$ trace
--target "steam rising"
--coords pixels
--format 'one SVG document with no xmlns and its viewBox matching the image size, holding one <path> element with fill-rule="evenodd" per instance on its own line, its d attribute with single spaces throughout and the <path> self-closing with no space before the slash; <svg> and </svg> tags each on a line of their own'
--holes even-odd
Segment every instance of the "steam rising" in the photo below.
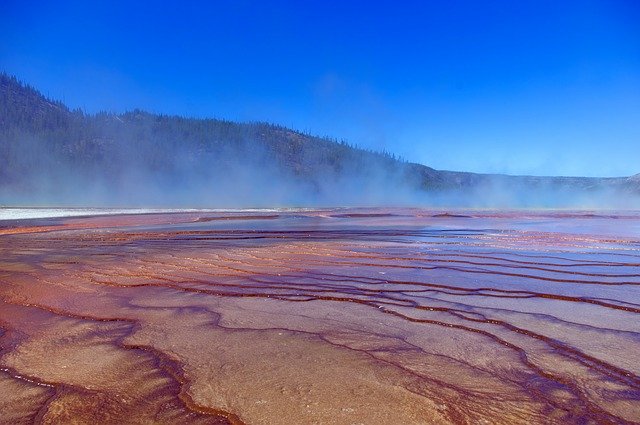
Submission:
<svg viewBox="0 0 640 425">
<path fill-rule="evenodd" d="M 332 164 L 312 154 L 288 164 L 258 141 L 247 139 L 230 151 L 215 152 L 186 149 L 178 141 L 172 146 L 158 145 L 151 140 L 147 143 L 135 143 L 130 140 L 104 139 L 103 144 L 114 143 L 97 164 L 80 165 L 63 153 L 53 154 L 43 147 L 46 141 L 30 138 L 20 138 L 21 143 L 11 145 L 11 164 L 21 175 L 10 174 L 12 179 L 4 177 L 0 192 L 0 203 L 6 205 L 37 205 L 230 208 L 292 206 L 377 206 L 400 205 L 445 207 L 508 208 L 546 208 L 631 209 L 640 207 L 638 191 L 632 179 L 584 179 L 490 176 L 436 171 L 422 166 L 395 161 L 387 157 L 358 150 L 348 150 L 347 157 Z"/>
<path fill-rule="evenodd" d="M 515 177 L 441 171 L 399 160 L 390 154 L 367 151 L 336 141 L 304 134 L 278 126 L 261 123 L 240 124 L 221 120 L 202 120 L 156 115 L 136 111 L 120 115 L 108 114 L 87 115 L 79 111 L 70 111 L 63 104 L 45 99 L 36 91 L 5 75 L 0 76 L 0 205 L 114 206 L 175 208 L 179 207 L 224 208 L 296 206 L 409 206 L 503 208 L 554 208 L 625 209 L 640 208 L 640 178 L 571 178 Z"/>
</svg>

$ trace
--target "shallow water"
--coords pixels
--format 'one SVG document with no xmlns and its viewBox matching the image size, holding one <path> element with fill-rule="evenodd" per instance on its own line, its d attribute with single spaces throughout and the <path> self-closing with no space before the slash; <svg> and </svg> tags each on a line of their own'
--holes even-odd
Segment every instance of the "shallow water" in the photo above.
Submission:
<svg viewBox="0 0 640 425">
<path fill-rule="evenodd" d="M 163 213 L 0 221 L 0 393 L 0 417 L 3 423 L 59 422 L 140 423 L 240 423 L 263 424 L 337 423 L 342 424 L 511 423 L 640 423 L 640 213 L 628 212 L 516 211 L 434 211 L 419 209 L 326 209 L 316 210 L 187 211 Z"/>
<path fill-rule="evenodd" d="M 196 212 L 203 213 L 208 212 L 212 213 L 241 212 L 247 210 L 229 209 L 178 209 L 156 208 L 73 208 L 65 207 L 61 208 L 43 207 L 0 207 L 0 222 L 4 220 L 17 220 L 47 218 L 72 217 L 107 215 L 153 214 L 160 213 L 173 213 Z M 279 211 L 279 209 L 254 209 L 253 211 L 265 212 L 268 211 Z"/>
</svg>

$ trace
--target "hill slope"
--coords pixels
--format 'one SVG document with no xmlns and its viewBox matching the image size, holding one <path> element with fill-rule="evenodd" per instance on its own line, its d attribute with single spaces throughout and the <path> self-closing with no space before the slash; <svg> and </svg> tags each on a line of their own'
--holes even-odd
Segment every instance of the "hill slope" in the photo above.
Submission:
<svg viewBox="0 0 640 425">
<path fill-rule="evenodd" d="M 280 126 L 262 123 L 238 123 L 213 119 L 204 120 L 151 114 L 138 110 L 118 115 L 105 113 L 90 115 L 70 110 L 60 102 L 47 99 L 34 89 L 22 84 L 14 78 L 3 74 L 0 78 L 0 156 L 3 166 L 0 170 L 0 204 L 152 205 L 173 206 L 246 206 L 346 204 L 404 204 L 482 206 L 597 206 L 607 203 L 617 207 L 631 205 L 640 198 L 638 177 L 614 179 L 519 177 L 440 171 L 421 165 L 401 161 L 388 154 L 367 151 L 334 141 L 297 132 Z"/>
</svg>

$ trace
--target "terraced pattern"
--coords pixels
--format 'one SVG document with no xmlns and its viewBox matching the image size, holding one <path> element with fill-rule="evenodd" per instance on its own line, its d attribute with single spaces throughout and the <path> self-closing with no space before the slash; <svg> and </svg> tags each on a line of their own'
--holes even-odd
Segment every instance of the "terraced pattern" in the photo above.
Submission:
<svg viewBox="0 0 640 425">
<path fill-rule="evenodd" d="M 640 423 L 640 215 L 635 213 L 535 212 L 430 211 L 415 209 L 335 209 L 126 215 L 0 222 L 0 423 L 105 423 L 324 424 Z"/>
</svg>

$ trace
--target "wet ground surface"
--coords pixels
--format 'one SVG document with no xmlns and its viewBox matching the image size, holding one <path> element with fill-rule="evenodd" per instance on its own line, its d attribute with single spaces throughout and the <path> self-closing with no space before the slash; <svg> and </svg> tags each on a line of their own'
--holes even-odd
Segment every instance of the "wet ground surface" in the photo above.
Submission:
<svg viewBox="0 0 640 425">
<path fill-rule="evenodd" d="M 12 220 L 0 221 L 0 423 L 101 423 L 325 424 L 640 423 L 640 217 L 639 213 L 442 211 L 414 209 L 326 209 L 174 213 Z"/>
</svg>

